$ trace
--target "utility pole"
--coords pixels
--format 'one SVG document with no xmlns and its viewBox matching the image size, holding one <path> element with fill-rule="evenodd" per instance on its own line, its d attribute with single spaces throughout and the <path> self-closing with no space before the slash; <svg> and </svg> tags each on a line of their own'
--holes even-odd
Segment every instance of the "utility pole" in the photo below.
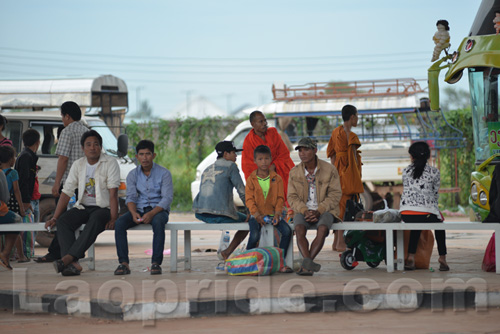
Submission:
<svg viewBox="0 0 500 334">
<path fill-rule="evenodd" d="M 141 103 L 140 94 L 141 90 L 145 88 L 144 86 L 139 86 L 137 87 L 136 88 L 136 113 L 138 113 L 140 108 L 140 101 Z"/>
<path fill-rule="evenodd" d="M 226 104 L 227 114 L 230 115 L 232 111 L 231 104 L 231 99 L 233 95 L 234 97 L 234 94 L 232 93 L 230 94 L 226 94 Z"/>
<path fill-rule="evenodd" d="M 186 93 L 186 117 L 189 117 L 190 112 L 191 96 L 191 94 L 195 91 L 193 90 L 192 90 L 183 91 Z"/>
</svg>

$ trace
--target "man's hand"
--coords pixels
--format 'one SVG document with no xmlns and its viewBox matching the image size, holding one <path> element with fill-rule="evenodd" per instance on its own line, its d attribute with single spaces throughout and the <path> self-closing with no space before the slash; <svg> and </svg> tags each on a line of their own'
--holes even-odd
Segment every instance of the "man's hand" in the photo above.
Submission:
<svg viewBox="0 0 500 334">
<path fill-rule="evenodd" d="M 272 222 L 274 226 L 278 225 L 279 221 L 280 223 L 281 217 L 281 212 L 276 212 L 273 219 L 273 222 Z"/>
<path fill-rule="evenodd" d="M 143 220 L 140 214 L 136 212 L 131 212 L 132 217 L 133 221 L 137 224 L 141 224 L 143 221 Z"/>
<path fill-rule="evenodd" d="M 52 195 L 57 198 L 58 197 L 60 196 L 59 192 L 60 186 L 59 187 L 57 183 L 55 183 L 52 188 Z"/>
<path fill-rule="evenodd" d="M 263 226 L 266 224 L 263 219 L 264 217 L 263 215 L 259 214 L 258 213 L 255 217 L 255 218 L 260 225 Z"/>
<path fill-rule="evenodd" d="M 152 211 L 150 211 L 146 213 L 142 216 L 143 221 L 141 222 L 145 224 L 150 224 L 154 217 L 154 213 L 153 215 Z"/>
<path fill-rule="evenodd" d="M 53 217 L 50 220 L 46 221 L 45 225 L 45 229 L 49 230 L 56 225 L 57 219 Z"/>
<path fill-rule="evenodd" d="M 23 203 L 23 208 L 25 212 L 29 210 L 33 211 L 31 204 L 32 203 Z"/>
<path fill-rule="evenodd" d="M 111 219 L 106 225 L 105 229 L 108 230 L 114 230 L 114 229 L 116 218 L 115 219 L 111 218 Z"/>
<path fill-rule="evenodd" d="M 319 218 L 319 212 L 316 210 L 307 210 L 304 215 L 306 222 L 313 223 L 314 223 L 318 222 Z"/>
<path fill-rule="evenodd" d="M 19 213 L 21 217 L 25 217 L 26 216 L 26 212 L 25 212 L 26 210 L 24 208 L 24 203 L 20 203 L 19 208 Z"/>
</svg>

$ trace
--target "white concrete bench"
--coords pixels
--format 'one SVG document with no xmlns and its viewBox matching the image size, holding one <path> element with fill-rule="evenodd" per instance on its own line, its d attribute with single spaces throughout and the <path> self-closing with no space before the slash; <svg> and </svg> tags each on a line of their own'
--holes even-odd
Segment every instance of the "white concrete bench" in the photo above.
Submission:
<svg viewBox="0 0 500 334">
<path fill-rule="evenodd" d="M 396 231 L 396 243 L 397 247 L 396 262 L 396 266 L 397 270 L 403 270 L 404 266 L 404 244 L 403 231 L 408 230 L 493 230 L 499 236 L 500 228 L 500 223 L 460 222 L 428 223 L 385 223 L 377 224 L 370 222 L 346 222 L 333 224 L 332 230 L 382 230 L 386 232 L 386 244 L 387 272 L 394 272 L 394 245 L 393 232 Z M 184 252 L 185 256 L 184 267 L 187 271 L 191 269 L 191 231 L 216 230 L 226 230 L 233 231 L 250 229 L 247 223 L 216 224 L 210 224 L 199 222 L 168 222 L 165 229 L 170 231 L 170 245 L 171 249 L 170 260 L 170 272 L 177 272 L 178 246 L 178 231 L 184 231 Z M 0 224 L 0 232 L 17 231 L 45 231 L 44 223 L 18 223 L 14 224 Z M 496 260 L 496 273 L 500 275 L 500 238 L 495 238 Z M 89 270 L 95 270 L 95 250 L 93 244 L 88 250 Z M 289 266 L 293 265 L 293 240 L 288 248 L 286 261 Z M 267 233 L 269 239 L 261 241 L 263 245 L 273 245 L 273 233 Z M 129 230 L 150 230 L 151 226 L 142 224 Z M 272 225 L 266 225 L 266 229 L 271 229 Z"/>
<path fill-rule="evenodd" d="M 45 228 L 45 223 L 20 223 L 4 224 L 0 224 L 0 232 L 30 232 L 47 231 Z M 86 259 L 82 259 L 79 261 L 89 261 L 89 270 L 95 270 L 95 248 L 93 244 L 88 251 L 88 255 Z M 78 238 L 79 233 L 84 229 L 85 225 L 82 225 L 75 233 Z M 56 230 L 55 226 L 52 231 Z"/>
<path fill-rule="evenodd" d="M 396 260 L 397 270 L 404 270 L 404 239 L 403 232 L 406 230 L 484 230 L 491 230 L 495 231 L 497 237 L 500 230 L 500 223 L 463 222 L 445 222 L 441 223 L 385 223 L 359 222 L 353 222 L 335 223 L 332 227 L 333 230 L 382 230 L 386 231 L 386 248 L 387 272 L 394 272 L 394 248 L 393 231 L 396 231 L 396 237 L 397 255 Z M 496 273 L 500 275 L 500 237 L 495 238 L 496 266 Z"/>
<path fill-rule="evenodd" d="M 203 230 L 209 231 L 214 230 L 227 230 L 232 231 L 245 230 L 249 230 L 248 223 L 211 224 L 198 221 L 196 222 L 171 222 L 167 223 L 165 229 L 170 232 L 170 246 L 171 250 L 170 259 L 170 272 L 177 272 L 178 254 L 178 231 L 184 231 L 184 270 L 191 270 L 191 231 L 194 230 L 198 231 Z M 45 227 L 45 223 L 16 223 L 14 224 L 0 224 L 0 232 L 40 231 L 46 231 Z M 95 270 L 95 245 L 93 244 L 88 251 L 87 258 L 82 260 L 89 260 L 89 270 Z M 270 246 L 274 244 L 273 233 L 267 233 L 269 240 L 261 240 L 262 245 Z M 151 230 L 151 226 L 147 224 L 140 224 L 127 231 L 142 230 Z M 293 246 L 291 242 L 286 262 L 293 261 Z M 266 225 L 266 228 L 272 232 L 271 225 Z M 83 224 L 77 233 L 85 227 Z"/>
</svg>

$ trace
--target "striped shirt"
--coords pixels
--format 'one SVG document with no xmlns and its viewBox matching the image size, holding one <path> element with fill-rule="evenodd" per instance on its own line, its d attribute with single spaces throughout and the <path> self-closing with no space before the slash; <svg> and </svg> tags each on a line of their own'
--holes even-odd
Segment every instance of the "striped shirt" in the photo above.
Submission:
<svg viewBox="0 0 500 334">
<path fill-rule="evenodd" d="M 82 158 L 84 155 L 80 141 L 83 134 L 90 130 L 82 122 L 78 121 L 74 121 L 64 128 L 61 133 L 59 139 L 57 147 L 55 154 L 63 156 L 68 157 L 68 164 L 66 169 L 62 178 L 62 184 L 66 181 L 69 171 L 73 163 L 80 158 Z"/>
</svg>

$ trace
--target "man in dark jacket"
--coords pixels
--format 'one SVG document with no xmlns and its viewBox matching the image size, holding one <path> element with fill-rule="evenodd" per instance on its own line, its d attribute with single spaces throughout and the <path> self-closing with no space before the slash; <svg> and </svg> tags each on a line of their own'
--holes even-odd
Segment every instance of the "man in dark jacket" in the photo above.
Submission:
<svg viewBox="0 0 500 334">
<path fill-rule="evenodd" d="M 15 168 L 18 172 L 19 176 L 19 187 L 23 203 L 25 209 L 31 208 L 31 199 L 35 185 L 36 171 L 36 166 L 38 159 L 36 152 L 40 144 L 40 133 L 34 129 L 28 129 L 23 134 L 22 138 L 24 146 L 24 149 L 18 157 L 16 161 Z"/>
</svg>

